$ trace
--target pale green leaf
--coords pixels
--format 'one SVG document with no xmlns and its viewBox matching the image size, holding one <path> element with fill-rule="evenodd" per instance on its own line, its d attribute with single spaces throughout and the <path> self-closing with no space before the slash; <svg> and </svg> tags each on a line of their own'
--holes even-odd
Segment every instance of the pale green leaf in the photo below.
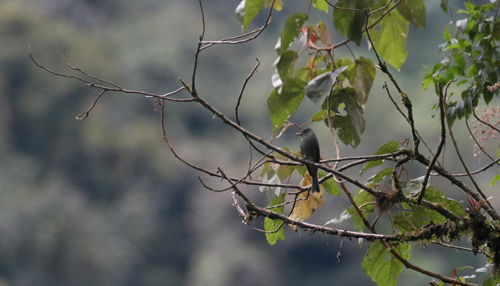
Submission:
<svg viewBox="0 0 500 286">
<path fill-rule="evenodd" d="M 341 190 L 339 184 L 334 178 L 330 178 L 321 184 L 325 189 L 327 193 L 328 193 L 335 196 L 340 196 L 341 194 Z M 319 177 L 322 178 L 325 174 L 325 172 L 319 172 Z"/>
<path fill-rule="evenodd" d="M 283 6 L 282 0 L 275 0 L 273 8 L 278 11 L 282 10 Z M 265 0 L 265 7 L 270 8 L 273 2 L 273 0 Z"/>
<path fill-rule="evenodd" d="M 478 73 L 477 67 L 474 65 L 472 65 L 472 67 L 471 65 L 467 71 L 467 77 L 471 78 L 477 75 Z"/>
<path fill-rule="evenodd" d="M 398 144 L 396 141 L 390 141 L 380 146 L 373 154 L 374 155 L 379 155 L 388 154 L 397 150 L 399 145 Z"/>
<path fill-rule="evenodd" d="M 319 10 L 323 11 L 328 12 L 329 7 L 328 3 L 324 0 L 312 0 L 312 4 L 315 5 L 313 6 Z"/>
<path fill-rule="evenodd" d="M 458 202 L 448 197 L 442 192 L 433 188 L 434 187 L 427 187 L 426 190 L 425 194 L 424 199 L 434 203 L 440 204 L 441 205 L 448 210 L 456 214 L 461 216 L 465 216 L 467 214 L 466 213 L 463 206 Z"/>
<path fill-rule="evenodd" d="M 311 121 L 314 122 L 322 121 L 327 119 L 328 117 L 328 111 L 323 109 L 317 112 L 312 116 Z M 332 116 L 335 114 L 332 112 L 330 112 L 330 116 Z"/>
<path fill-rule="evenodd" d="M 306 96 L 312 101 L 319 106 L 321 106 L 329 94 L 333 84 L 335 81 L 337 76 L 339 76 L 343 71 L 347 69 L 347 66 L 344 66 L 333 71 L 324 73 L 311 80 L 304 89 Z"/>
<path fill-rule="evenodd" d="M 398 148 L 398 143 L 394 141 L 391 141 L 386 143 L 381 146 L 375 151 L 374 155 L 381 155 L 390 153 L 396 151 Z M 364 165 L 363 170 L 362 168 L 361 173 L 366 170 L 373 167 L 377 166 L 382 165 L 383 161 L 381 160 L 373 160 L 375 161 L 370 161 Z"/>
<path fill-rule="evenodd" d="M 245 0 L 245 6 L 243 20 L 243 30 L 245 31 L 253 20 L 264 6 L 264 0 Z"/>
<path fill-rule="evenodd" d="M 444 40 L 448 42 L 450 41 L 452 37 L 450 32 L 449 29 L 449 25 L 446 25 L 445 28 L 443 35 Z"/>
<path fill-rule="evenodd" d="M 374 29 L 370 30 L 370 34 L 375 47 L 380 56 L 388 63 L 399 70 L 405 61 L 408 54 L 406 48 L 407 37 L 409 30 L 409 21 L 405 19 L 396 11 L 393 11 L 386 15 L 379 23 L 381 29 Z"/>
<path fill-rule="evenodd" d="M 307 18 L 307 15 L 303 13 L 297 13 L 290 16 L 286 21 L 285 26 L 281 35 L 281 40 L 279 54 L 285 52 L 293 41 L 299 34 L 302 27 Z"/>
<path fill-rule="evenodd" d="M 495 175 L 494 179 L 491 181 L 490 186 L 490 187 L 494 187 L 493 186 L 498 180 L 500 180 L 500 175 Z"/>
<path fill-rule="evenodd" d="M 393 257 L 389 250 L 379 241 L 375 241 L 369 248 L 362 263 L 362 267 L 366 274 L 375 282 L 379 285 L 390 286 L 396 285 L 397 280 L 404 267 L 403 263 L 397 259 Z M 403 243 L 391 248 L 395 251 L 403 258 L 407 260 L 410 256 L 411 245 L 406 243 Z"/>
<path fill-rule="evenodd" d="M 267 240 L 270 245 L 274 245 L 278 240 L 283 240 L 285 239 L 283 223 L 282 221 L 270 219 L 267 216 L 264 220 L 264 229 L 267 231 L 265 235 Z M 285 194 L 283 193 L 278 196 L 274 197 L 271 201 L 268 206 L 269 207 L 280 205 L 282 205 L 278 207 L 268 209 L 275 212 L 283 213 L 284 208 L 283 204 L 285 200 Z"/>
<path fill-rule="evenodd" d="M 300 104 L 304 96 L 304 92 L 303 90 L 306 84 L 302 81 L 292 78 L 285 81 L 282 88 L 281 95 L 277 89 L 273 89 L 268 99 L 268 109 L 271 121 L 273 125 L 273 134 L 277 131 L 284 122 L 286 120 L 293 114 Z"/>
<path fill-rule="evenodd" d="M 389 168 L 384 169 L 368 179 L 368 182 L 374 184 L 376 184 L 383 180 L 384 178 L 392 174 L 393 168 L 391 167 L 387 167 Z"/>
</svg>

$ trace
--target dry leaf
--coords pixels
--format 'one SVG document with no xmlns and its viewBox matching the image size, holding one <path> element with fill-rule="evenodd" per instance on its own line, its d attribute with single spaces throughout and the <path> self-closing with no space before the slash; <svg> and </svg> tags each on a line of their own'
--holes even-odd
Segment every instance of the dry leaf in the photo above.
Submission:
<svg viewBox="0 0 500 286">
<path fill-rule="evenodd" d="M 324 189 L 320 184 L 320 192 L 314 192 L 308 191 L 302 193 L 296 203 L 295 207 L 289 217 L 291 219 L 300 221 L 304 221 L 311 217 L 312 213 L 323 204 L 323 197 Z M 300 184 L 302 186 L 307 186 L 311 185 L 311 176 L 307 172 Z M 298 227 L 294 225 L 290 225 L 291 228 L 296 231 Z M 305 199 L 308 195 L 309 193 L 309 198 Z"/>
</svg>

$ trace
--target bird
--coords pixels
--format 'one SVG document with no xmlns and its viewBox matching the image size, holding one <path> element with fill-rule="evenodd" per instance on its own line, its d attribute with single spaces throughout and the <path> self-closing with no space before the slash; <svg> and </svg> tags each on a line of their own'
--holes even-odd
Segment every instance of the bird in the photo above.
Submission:
<svg viewBox="0 0 500 286">
<path fill-rule="evenodd" d="M 316 163 L 319 163 L 320 159 L 320 152 L 319 143 L 315 134 L 311 128 L 305 128 L 302 132 L 294 134 L 297 136 L 301 136 L 301 143 L 300 147 L 303 158 Z M 312 179 L 312 183 L 311 192 L 320 192 L 317 174 L 318 170 L 317 166 L 306 164 L 306 167 Z"/>
</svg>

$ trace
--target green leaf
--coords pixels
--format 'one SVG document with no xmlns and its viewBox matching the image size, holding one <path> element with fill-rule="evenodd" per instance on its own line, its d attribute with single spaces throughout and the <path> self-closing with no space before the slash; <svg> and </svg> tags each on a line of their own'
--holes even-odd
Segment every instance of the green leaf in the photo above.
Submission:
<svg viewBox="0 0 500 286">
<path fill-rule="evenodd" d="M 349 67 L 352 63 L 352 61 L 350 59 L 346 58 L 335 59 L 334 66 L 337 68 L 345 66 L 348 66 L 348 69 L 344 71 L 340 76 L 339 74 L 339 79 L 343 82 L 350 77 L 354 78 L 355 76 L 356 75 L 352 72 L 354 71 L 353 69 L 349 69 Z"/>
<path fill-rule="evenodd" d="M 472 51 L 471 42 L 466 40 L 467 39 L 459 39 L 458 42 L 458 47 L 467 53 L 470 53 Z"/>
<path fill-rule="evenodd" d="M 379 31 L 373 28 L 370 32 L 371 37 L 375 47 L 380 56 L 392 66 L 399 70 L 405 61 L 407 56 L 406 45 L 407 37 L 409 30 L 409 22 L 400 15 L 397 11 L 393 11 L 385 16 L 379 23 L 380 27 Z"/>
<path fill-rule="evenodd" d="M 477 67 L 473 64 L 472 67 L 471 65 L 467 71 L 467 77 L 471 78 L 477 75 L 478 73 Z"/>
<path fill-rule="evenodd" d="M 253 20 L 263 7 L 264 5 L 264 0 L 245 0 L 245 6 L 243 20 L 243 30 L 245 31 Z"/>
<path fill-rule="evenodd" d="M 407 211 L 403 212 L 399 212 L 394 215 L 394 222 L 393 224 L 396 229 L 403 233 L 407 233 L 419 228 L 427 223 L 426 221 L 424 224 L 423 213 L 423 209 L 418 206 L 414 206 L 413 212 L 409 212 Z M 408 204 L 404 204 L 405 207 L 408 207 Z M 420 210 L 421 211 L 417 211 L 417 209 Z"/>
<path fill-rule="evenodd" d="M 269 244 L 273 245 L 279 240 L 285 240 L 284 231 L 284 227 L 282 227 L 283 222 L 278 220 L 274 220 L 266 217 L 264 221 L 264 228 L 267 232 L 266 234 L 266 238 Z M 268 207 L 279 205 L 284 203 L 285 199 L 285 194 L 283 193 L 278 196 L 274 197 L 269 204 Z M 272 211 L 277 212 L 282 214 L 284 209 L 283 204 L 279 207 L 271 208 L 268 210 Z"/>
<path fill-rule="evenodd" d="M 279 54 L 281 54 L 287 50 L 293 41 L 299 34 L 302 27 L 304 23 L 307 19 L 307 15 L 303 13 L 297 13 L 292 15 L 286 20 L 285 27 L 281 35 L 281 45 L 280 49 Z"/>
<path fill-rule="evenodd" d="M 374 63 L 369 58 L 361 57 L 351 64 L 346 72 L 350 83 L 353 87 L 356 92 L 357 98 L 358 103 L 363 106 L 367 100 L 376 75 L 376 71 Z"/>
<path fill-rule="evenodd" d="M 384 169 L 368 179 L 368 183 L 369 182 L 373 184 L 376 184 L 381 181 L 392 173 L 393 169 L 392 167 L 387 167 L 389 168 Z"/>
<path fill-rule="evenodd" d="M 500 276 L 497 274 L 493 274 L 491 275 L 490 275 L 485 279 L 481 285 L 486 286 L 496 286 L 500 284 Z"/>
<path fill-rule="evenodd" d="M 345 144 L 349 144 L 353 147 L 356 147 L 360 142 L 360 137 L 364 131 L 365 125 L 365 120 L 363 116 L 363 108 L 358 103 L 356 99 L 356 94 L 353 88 L 349 87 L 342 89 L 334 89 L 331 95 L 330 102 L 330 108 L 337 114 L 332 117 L 332 125 L 336 130 L 340 140 Z M 344 103 L 344 109 L 343 113 L 347 115 L 341 115 L 339 109 L 342 105 Z M 326 109 L 325 105 L 322 109 Z"/>
<path fill-rule="evenodd" d="M 295 74 L 295 78 L 305 82 L 309 81 L 310 77 L 311 71 L 308 67 L 302 67 L 297 70 Z"/>
<path fill-rule="evenodd" d="M 354 200 L 357 206 L 366 205 L 362 208 L 362 212 L 365 217 L 368 217 L 368 214 L 374 211 L 374 208 L 372 204 L 366 204 L 373 201 L 373 196 L 364 190 L 360 189 L 354 198 Z M 365 226 L 361 218 L 353 206 L 349 206 L 347 211 L 351 216 L 355 232 L 356 231 L 361 232 L 364 230 Z"/>
<path fill-rule="evenodd" d="M 500 41 L 500 22 L 498 22 L 493 25 L 493 31 L 492 36 L 498 41 Z"/>
<path fill-rule="evenodd" d="M 452 37 L 450 32 L 449 29 L 449 25 L 446 25 L 445 28 L 443 35 L 444 40 L 448 42 L 449 41 L 450 41 Z"/>
<path fill-rule="evenodd" d="M 335 28 L 345 37 L 360 46 L 362 36 L 362 32 L 365 24 L 365 17 L 362 13 L 341 9 L 334 9 L 333 16 L 333 20 Z M 369 5 L 364 1 L 339 0 L 335 6 L 346 8 L 354 8 L 362 10 L 366 8 L 367 10 Z"/>
<path fill-rule="evenodd" d="M 405 195 L 409 195 L 418 196 L 418 195 L 422 188 L 424 177 L 425 176 L 421 176 L 421 177 L 406 181 L 400 181 L 401 187 L 402 185 L 402 190 Z"/>
<path fill-rule="evenodd" d="M 275 0 L 273 8 L 278 11 L 282 10 L 283 6 L 282 0 Z M 273 0 L 265 0 L 265 7 L 270 8 L 273 2 Z"/>
<path fill-rule="evenodd" d="M 313 115 L 311 119 L 312 122 L 316 122 L 326 120 L 328 117 L 328 111 L 326 110 L 320 110 Z M 333 113 L 332 111 L 331 113 Z"/>
<path fill-rule="evenodd" d="M 477 32 L 476 29 L 477 29 L 476 22 L 474 19 L 469 19 L 469 20 L 465 28 L 465 32 L 469 33 L 469 35 L 471 39 L 474 38 L 475 32 Z"/>
<path fill-rule="evenodd" d="M 407 20 L 411 22 L 417 28 L 425 28 L 426 20 L 426 9 L 425 4 L 423 0 L 403 0 L 397 7 L 397 11 Z"/>
<path fill-rule="evenodd" d="M 375 161 L 370 161 L 365 164 L 363 168 L 360 172 L 362 174 L 364 171 L 373 167 L 379 166 L 383 164 L 383 161 L 381 160 L 373 160 Z"/>
<path fill-rule="evenodd" d="M 276 172 L 280 181 L 282 181 L 289 177 L 298 166 L 282 165 L 281 164 Z M 290 159 L 278 153 L 274 152 L 274 156 L 279 160 L 285 161 L 289 161 Z M 280 148 L 286 152 L 290 152 L 290 151 L 289 147 L 284 146 Z M 279 193 L 278 194 L 275 193 L 277 196 Z"/>
<path fill-rule="evenodd" d="M 324 73 L 316 77 L 310 81 L 304 89 L 306 96 L 319 106 L 321 106 L 329 94 L 333 84 L 335 81 L 337 76 L 339 76 L 343 71 L 347 69 L 347 66 L 336 69 L 333 71 Z"/>
<path fill-rule="evenodd" d="M 339 196 L 341 195 L 341 191 L 340 187 L 338 183 L 334 178 L 330 178 L 321 184 L 325 189 L 327 193 L 328 193 L 335 196 Z M 320 179 L 321 178 L 327 173 L 323 172 L 320 172 L 319 175 Z"/>
<path fill-rule="evenodd" d="M 280 59 L 278 62 L 277 67 L 280 77 L 283 80 L 281 81 L 285 81 L 289 78 L 293 77 L 293 71 L 294 65 L 296 61 L 298 58 L 298 54 L 296 51 L 290 50 L 281 54 Z"/>
<path fill-rule="evenodd" d="M 466 69 L 465 68 L 466 62 L 464 57 L 462 53 L 458 53 L 454 55 L 454 60 L 457 65 L 462 71 Z"/>
<path fill-rule="evenodd" d="M 404 267 L 403 263 L 392 256 L 392 254 L 384 247 L 380 241 L 375 241 L 369 248 L 362 263 L 362 267 L 366 274 L 371 277 L 373 281 L 379 285 L 390 286 L 396 285 L 397 280 Z M 410 256 L 411 245 L 407 243 L 402 243 L 391 248 L 398 253 L 403 258 L 407 260 Z"/>
<path fill-rule="evenodd" d="M 380 146 L 377 150 L 373 155 L 379 155 L 388 154 L 397 150 L 399 146 L 397 142 L 395 141 L 390 141 Z"/>
<path fill-rule="evenodd" d="M 380 155 L 387 154 L 393 152 L 397 150 L 399 146 L 397 142 L 393 141 L 391 141 L 384 144 L 377 149 L 373 155 Z M 367 162 L 361 171 L 361 173 L 366 170 L 373 167 L 377 166 L 382 165 L 383 161 L 381 160 L 373 160 L 375 161 L 371 161 Z"/>
<path fill-rule="evenodd" d="M 425 68 L 426 72 L 424 76 L 423 86 L 424 90 L 427 90 L 428 86 L 434 82 L 433 72 L 430 71 L 427 66 L 424 65 L 424 70 Z"/>
<path fill-rule="evenodd" d="M 408 232 L 414 229 L 418 229 L 428 224 L 431 219 L 435 223 L 445 223 L 446 218 L 434 210 L 427 209 L 417 205 L 409 205 L 405 203 L 402 203 L 403 208 L 410 211 L 401 212 L 395 215 L 395 222 L 394 226 L 399 230 L 403 232 Z M 456 201 L 447 197 L 441 192 L 431 187 L 427 187 L 425 192 L 424 199 L 428 201 L 439 205 L 460 216 L 465 216 L 466 214 L 462 205 Z M 420 192 L 423 177 L 420 178 L 406 182 L 402 182 L 405 194 L 409 194 L 416 198 Z"/>
<path fill-rule="evenodd" d="M 268 109 L 271 121 L 273 125 L 273 133 L 275 133 L 285 121 L 293 114 L 300 104 L 304 96 L 304 92 L 303 90 L 306 84 L 302 81 L 292 78 L 284 82 L 281 94 L 275 88 L 271 93 L 268 99 Z"/>
<path fill-rule="evenodd" d="M 316 9 L 323 11 L 328 12 L 329 5 L 328 4 L 325 0 L 312 0 L 312 3 Z"/>
<path fill-rule="evenodd" d="M 410 232 L 416 229 L 419 229 L 429 223 L 429 216 L 435 218 L 433 219 L 438 219 L 438 222 L 443 222 L 443 217 L 433 211 L 430 211 L 420 206 L 416 205 L 411 205 L 411 206 L 406 203 L 402 203 L 403 209 L 410 211 L 398 212 L 394 217 L 394 227 L 402 232 Z"/>
<path fill-rule="evenodd" d="M 443 11 L 443 12 L 447 13 L 448 9 L 448 0 L 441 0 L 441 2 L 440 6 Z"/>
<path fill-rule="evenodd" d="M 495 175 L 494 179 L 491 181 L 490 186 L 490 187 L 494 187 L 493 186 L 498 180 L 500 180 L 500 175 Z"/>
<path fill-rule="evenodd" d="M 461 216 L 465 216 L 466 214 L 464 208 L 461 204 L 456 201 L 452 199 L 447 197 L 445 194 L 440 191 L 435 189 L 432 187 L 427 187 L 425 192 L 424 199 L 434 203 L 440 204 L 445 208 L 450 211 L 456 214 Z"/>
</svg>

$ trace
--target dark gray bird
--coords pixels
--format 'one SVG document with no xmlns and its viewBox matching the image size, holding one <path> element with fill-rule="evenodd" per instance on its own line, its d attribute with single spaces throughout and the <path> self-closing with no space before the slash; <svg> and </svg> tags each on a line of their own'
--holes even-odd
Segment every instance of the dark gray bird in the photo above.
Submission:
<svg viewBox="0 0 500 286">
<path fill-rule="evenodd" d="M 320 159 L 320 154 L 319 143 L 315 134 L 310 128 L 306 128 L 301 132 L 294 135 L 301 136 L 301 152 L 304 158 L 310 161 L 314 162 L 319 163 Z M 313 165 L 306 164 L 306 167 L 309 173 L 312 178 L 312 189 L 311 187 L 312 192 L 319 192 L 320 190 L 318 180 L 317 171 L 317 167 Z"/>
</svg>

